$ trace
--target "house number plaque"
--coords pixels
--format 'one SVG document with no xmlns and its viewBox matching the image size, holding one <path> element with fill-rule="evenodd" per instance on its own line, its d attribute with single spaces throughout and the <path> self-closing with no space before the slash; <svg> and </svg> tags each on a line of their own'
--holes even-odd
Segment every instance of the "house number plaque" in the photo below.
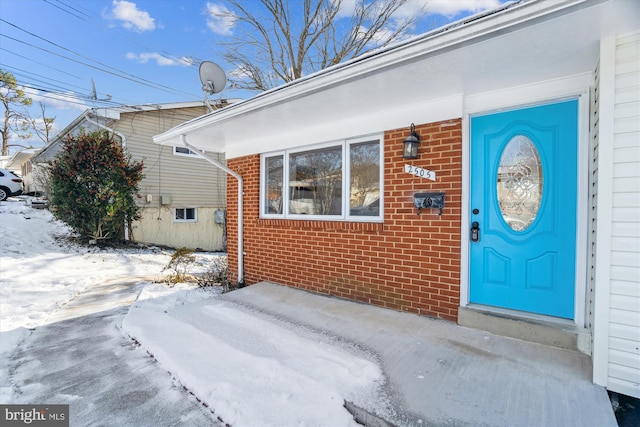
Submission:
<svg viewBox="0 0 640 427">
<path fill-rule="evenodd" d="M 418 167 L 407 164 L 405 164 L 404 168 L 405 172 L 413 175 L 434 181 L 436 181 L 436 173 L 432 171 Z"/>
</svg>

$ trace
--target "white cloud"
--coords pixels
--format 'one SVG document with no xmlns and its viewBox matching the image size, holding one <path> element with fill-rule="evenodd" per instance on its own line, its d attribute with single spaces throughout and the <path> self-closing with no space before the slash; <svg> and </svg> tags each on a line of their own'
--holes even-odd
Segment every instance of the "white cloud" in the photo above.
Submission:
<svg viewBox="0 0 640 427">
<path fill-rule="evenodd" d="M 211 3 L 207 3 L 206 9 L 207 19 L 207 27 L 214 33 L 225 36 L 226 35 L 231 35 L 235 26 L 237 20 L 236 16 L 223 5 Z"/>
<path fill-rule="evenodd" d="M 32 99 L 33 103 L 32 105 L 36 105 L 40 102 L 47 107 L 56 110 L 70 110 L 83 111 L 89 107 L 82 99 L 78 98 L 78 94 L 68 93 L 49 93 L 43 94 L 39 91 L 29 88 L 23 88 L 26 95 Z"/>
<path fill-rule="evenodd" d="M 336 16 L 338 19 L 343 18 L 350 18 L 354 13 L 356 6 L 356 0 L 343 0 L 340 6 L 340 8 L 337 15 Z"/>
<path fill-rule="evenodd" d="M 113 3 L 112 15 L 113 19 L 121 21 L 124 28 L 140 32 L 155 30 L 156 27 L 154 18 L 151 17 L 148 12 L 144 11 L 138 9 L 136 4 L 125 0 L 113 0 L 112 5 Z"/>
<path fill-rule="evenodd" d="M 189 66 L 191 66 L 195 64 L 195 62 L 194 58 L 186 56 L 182 56 L 179 61 L 180 65 Z"/>
<path fill-rule="evenodd" d="M 157 65 L 162 66 L 189 66 L 194 64 L 194 60 L 189 57 L 182 57 L 178 59 L 169 58 L 159 53 L 155 52 L 148 52 L 137 54 L 129 51 L 126 55 L 127 59 L 136 61 L 142 64 L 146 64 L 150 61 L 155 61 Z"/>
<path fill-rule="evenodd" d="M 227 73 L 228 76 L 239 80 L 242 80 L 250 78 L 250 74 L 245 70 L 239 67 L 235 67 L 237 68 L 233 69 Z"/>
</svg>

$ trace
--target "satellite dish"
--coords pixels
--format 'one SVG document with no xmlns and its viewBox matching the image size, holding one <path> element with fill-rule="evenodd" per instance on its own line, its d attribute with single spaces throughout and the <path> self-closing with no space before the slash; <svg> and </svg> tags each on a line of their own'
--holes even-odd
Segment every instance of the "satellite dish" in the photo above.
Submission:
<svg viewBox="0 0 640 427">
<path fill-rule="evenodd" d="M 202 83 L 202 90 L 207 93 L 210 94 L 221 92 L 224 88 L 226 84 L 226 76 L 221 67 L 214 63 L 209 61 L 204 61 L 200 64 L 199 69 L 200 79 Z"/>
</svg>

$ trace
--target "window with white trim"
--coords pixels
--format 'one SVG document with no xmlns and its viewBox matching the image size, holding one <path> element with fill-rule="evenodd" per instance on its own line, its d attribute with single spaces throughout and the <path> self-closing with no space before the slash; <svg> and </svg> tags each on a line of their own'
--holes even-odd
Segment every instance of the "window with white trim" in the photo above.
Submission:
<svg viewBox="0 0 640 427">
<path fill-rule="evenodd" d="M 383 177 L 382 170 L 382 137 L 366 137 L 329 143 L 303 149 L 291 149 L 280 152 L 263 154 L 261 158 L 261 217 L 272 218 L 366 221 L 381 221 L 383 217 L 380 200 L 382 196 Z"/>
<path fill-rule="evenodd" d="M 174 208 L 174 222 L 197 222 L 197 212 L 196 208 Z"/>
</svg>

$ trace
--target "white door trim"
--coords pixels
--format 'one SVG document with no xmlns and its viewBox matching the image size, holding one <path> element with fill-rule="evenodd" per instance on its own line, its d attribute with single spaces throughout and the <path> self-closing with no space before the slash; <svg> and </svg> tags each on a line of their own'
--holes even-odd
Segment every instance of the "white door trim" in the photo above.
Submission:
<svg viewBox="0 0 640 427">
<path fill-rule="evenodd" d="M 612 169 L 614 152 L 615 118 L 615 88 L 616 38 L 612 36 L 601 40 L 600 47 L 599 105 L 598 154 L 598 165 L 603 166 L 598 169 L 598 184 L 597 194 L 598 200 L 596 217 L 597 221 L 596 271 L 594 296 L 593 359 L 593 383 L 607 387 L 609 380 L 609 344 L 610 310 L 611 272 L 612 206 L 613 171 Z"/>
<path fill-rule="evenodd" d="M 576 288 L 574 304 L 575 308 L 575 324 L 581 328 L 586 326 L 588 273 L 588 253 L 587 249 L 588 225 L 589 115 L 589 100 L 590 88 L 593 83 L 593 73 L 584 73 L 548 81 L 533 83 L 529 85 L 503 89 L 496 91 L 465 96 L 463 105 L 462 132 L 463 143 L 462 148 L 463 178 L 461 232 L 461 272 L 460 305 L 466 307 L 469 303 L 469 232 L 470 226 L 468 213 L 470 209 L 470 118 L 473 114 L 498 112 L 557 102 L 571 98 L 579 98 L 578 127 L 578 185 L 576 225 Z"/>
</svg>

